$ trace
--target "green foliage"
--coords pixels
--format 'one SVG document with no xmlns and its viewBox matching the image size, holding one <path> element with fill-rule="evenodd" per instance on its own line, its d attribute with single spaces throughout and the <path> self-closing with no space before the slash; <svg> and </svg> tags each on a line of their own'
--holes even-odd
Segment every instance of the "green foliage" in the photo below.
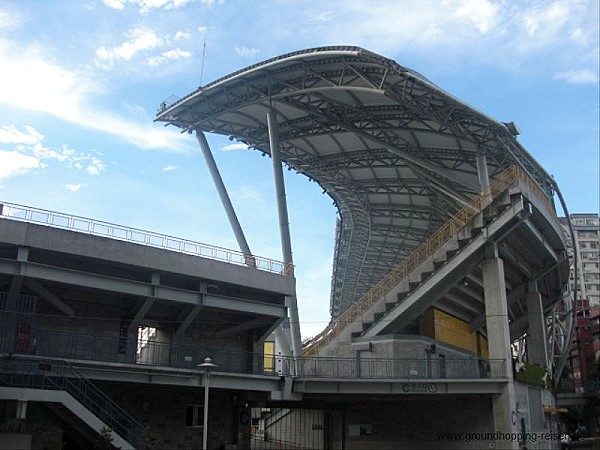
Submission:
<svg viewBox="0 0 600 450">
<path fill-rule="evenodd" d="M 93 450 L 111 450 L 114 448 L 112 444 L 113 439 L 112 435 L 112 431 L 110 428 L 103 426 L 99 431 L 98 436 L 94 445 Z"/>
<path fill-rule="evenodd" d="M 516 374 L 516 380 L 521 383 L 539 387 L 543 388 L 547 387 L 546 384 L 545 377 L 547 373 L 545 369 L 540 366 L 541 365 L 535 364 L 525 363 L 524 367 Z"/>
</svg>

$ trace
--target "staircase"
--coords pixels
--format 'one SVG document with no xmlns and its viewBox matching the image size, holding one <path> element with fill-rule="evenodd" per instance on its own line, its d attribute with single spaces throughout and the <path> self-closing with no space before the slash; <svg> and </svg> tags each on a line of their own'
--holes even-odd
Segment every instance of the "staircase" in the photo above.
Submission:
<svg viewBox="0 0 600 450">
<path fill-rule="evenodd" d="M 438 283 L 433 282 L 435 278 L 447 280 L 452 274 L 448 264 L 451 260 L 455 266 L 467 261 L 469 255 L 479 250 L 481 245 L 491 236 L 484 235 L 490 232 L 489 228 L 498 231 L 503 224 L 522 211 L 524 207 L 522 200 L 520 205 L 511 205 L 510 188 L 521 183 L 540 200 L 546 201 L 546 197 L 533 181 L 523 172 L 515 166 L 511 166 L 499 175 L 482 194 L 477 196 L 425 241 L 408 257 L 397 265 L 379 282 L 304 347 L 304 356 L 323 356 L 323 350 L 334 341 L 348 341 L 352 338 L 364 336 L 371 337 L 382 332 L 394 321 L 397 328 L 407 324 L 418 317 L 422 310 L 422 303 L 418 301 L 433 288 L 442 289 Z M 497 222 L 494 227 L 490 222 Z"/>
<path fill-rule="evenodd" d="M 111 429 L 113 433 L 113 444 L 124 449 L 134 449 L 142 434 L 143 426 L 129 415 L 103 392 L 65 361 L 54 360 L 50 361 L 34 359 L 22 359 L 8 355 L 0 358 L 0 398 L 7 399 L 60 403 L 98 432 L 104 427 Z"/>
</svg>

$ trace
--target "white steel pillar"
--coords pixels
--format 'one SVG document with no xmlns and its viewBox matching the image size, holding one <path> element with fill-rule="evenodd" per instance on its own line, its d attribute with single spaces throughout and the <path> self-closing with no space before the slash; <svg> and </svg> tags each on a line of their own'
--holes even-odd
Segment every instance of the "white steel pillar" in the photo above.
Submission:
<svg viewBox="0 0 600 450">
<path fill-rule="evenodd" d="M 234 209 L 220 174 L 205 136 L 201 131 L 196 130 L 196 135 L 208 168 L 228 218 L 241 251 L 244 255 L 246 265 L 255 267 L 255 262 Z"/>
<path fill-rule="evenodd" d="M 482 193 L 488 188 L 490 183 L 489 179 L 489 175 L 487 165 L 487 159 L 485 153 L 479 153 L 476 158 L 478 177 L 480 186 L 480 190 Z"/>
<path fill-rule="evenodd" d="M 508 381 L 503 385 L 501 393 L 493 396 L 492 401 L 494 431 L 503 439 L 495 443 L 501 448 L 519 449 L 517 439 L 510 439 L 517 430 L 517 420 L 516 401 L 512 368 L 512 359 L 504 271 L 503 261 L 499 257 L 496 245 L 492 244 L 486 250 L 486 257 L 482 264 L 485 309 L 489 354 L 492 378 L 504 378 Z"/>
<path fill-rule="evenodd" d="M 286 196 L 280 153 L 278 130 L 275 112 L 271 110 L 267 114 L 267 120 L 272 161 L 276 194 L 278 211 L 282 250 L 284 263 L 287 274 L 293 275 L 293 262 Z M 297 301 L 296 295 L 294 295 L 286 297 L 286 304 L 289 308 L 290 320 L 290 326 L 292 345 L 292 351 L 294 358 L 300 358 L 302 355 L 302 348 Z"/>
</svg>

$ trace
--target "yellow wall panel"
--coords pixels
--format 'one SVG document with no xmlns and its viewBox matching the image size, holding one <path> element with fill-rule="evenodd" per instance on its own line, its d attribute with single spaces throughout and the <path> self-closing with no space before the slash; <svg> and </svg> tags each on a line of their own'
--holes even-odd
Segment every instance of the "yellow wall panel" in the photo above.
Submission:
<svg viewBox="0 0 600 450">
<path fill-rule="evenodd" d="M 469 324 L 466 322 L 439 310 L 435 309 L 434 312 L 435 339 L 442 341 L 455 346 L 461 348 L 477 353 L 477 334 L 470 331 Z"/>
<path fill-rule="evenodd" d="M 487 359 L 489 356 L 488 343 L 487 339 L 480 334 L 478 332 L 477 336 L 478 342 L 478 354 L 482 357 Z"/>
</svg>

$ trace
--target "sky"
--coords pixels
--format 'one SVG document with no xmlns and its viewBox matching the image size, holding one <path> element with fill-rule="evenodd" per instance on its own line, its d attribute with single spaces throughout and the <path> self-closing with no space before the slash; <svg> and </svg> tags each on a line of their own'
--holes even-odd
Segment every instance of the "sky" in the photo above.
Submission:
<svg viewBox="0 0 600 450">
<path fill-rule="evenodd" d="M 374 51 L 420 73 L 457 98 L 502 122 L 514 121 L 522 131 L 519 141 L 556 179 L 571 213 L 599 213 L 599 0 L 377 0 L 265 0 L 253 2 L 248 0 L 1 0 L 0 5 L 0 200 L 120 224 L 234 249 L 236 243 L 194 137 L 153 121 L 160 103 L 190 93 L 199 86 L 263 60 L 292 51 L 327 45 L 355 45 Z M 336 213 L 332 201 L 302 175 L 285 171 L 302 338 L 317 334 L 329 321 L 329 294 Z M 270 159 L 216 134 L 207 137 L 253 254 L 282 260 Z"/>
</svg>

